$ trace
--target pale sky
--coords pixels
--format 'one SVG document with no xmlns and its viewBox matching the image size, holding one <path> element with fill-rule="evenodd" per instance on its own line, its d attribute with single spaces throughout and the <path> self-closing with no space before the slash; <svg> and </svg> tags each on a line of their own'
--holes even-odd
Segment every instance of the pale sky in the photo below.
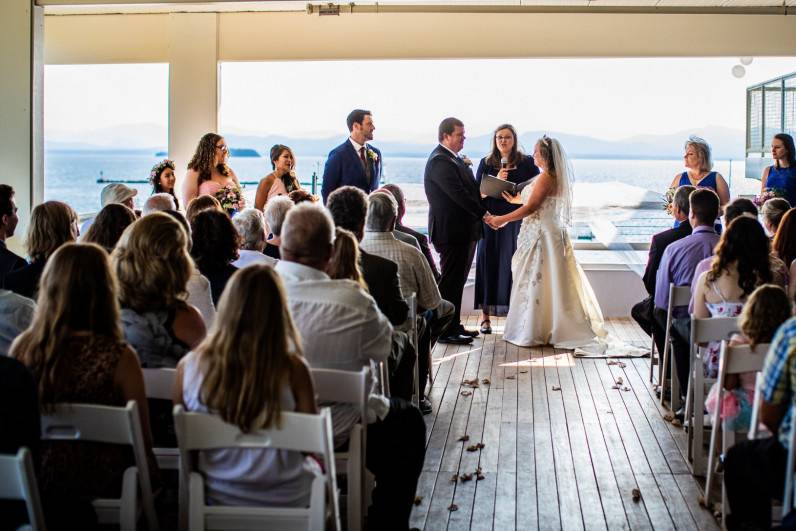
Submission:
<svg viewBox="0 0 796 531">
<path fill-rule="evenodd" d="M 682 59 L 561 59 L 352 61 L 243 63 L 222 63 L 219 127 L 225 133 L 278 134 L 287 136 L 345 134 L 345 116 L 353 107 L 367 108 L 373 112 L 377 139 L 427 141 L 443 117 L 454 114 L 465 122 L 469 136 L 490 132 L 497 123 L 512 122 L 520 131 L 547 130 L 614 140 L 640 134 L 665 134 L 713 125 L 745 129 L 745 87 L 796 71 L 796 58 L 755 58 L 742 79 L 733 78 L 730 70 L 739 58 Z M 166 128 L 168 113 L 168 65 L 82 65 L 78 66 L 48 66 L 45 71 L 45 129 L 48 137 L 91 138 L 90 130 L 138 124 L 141 128 L 131 128 L 130 135 L 153 135 L 151 125 Z"/>
</svg>

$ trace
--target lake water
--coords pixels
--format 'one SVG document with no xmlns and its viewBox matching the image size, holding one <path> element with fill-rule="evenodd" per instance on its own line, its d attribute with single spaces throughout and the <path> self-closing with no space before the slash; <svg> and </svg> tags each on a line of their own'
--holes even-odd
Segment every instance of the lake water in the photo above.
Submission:
<svg viewBox="0 0 796 531">
<path fill-rule="evenodd" d="M 146 180 L 152 166 L 161 159 L 153 155 L 110 152 L 47 152 L 45 158 L 45 199 L 55 199 L 67 202 L 80 213 L 95 211 L 100 208 L 100 192 L 104 185 L 96 182 L 98 178 L 117 180 Z M 635 189 L 657 193 L 665 191 L 675 174 L 683 169 L 681 160 L 626 160 L 604 159 L 574 159 L 573 164 L 576 176 L 576 203 L 585 208 L 593 202 L 629 207 L 627 190 Z M 418 202 L 423 201 L 422 180 L 426 157 L 390 157 L 387 153 L 384 157 L 384 181 L 406 185 L 408 197 Z M 732 195 L 753 194 L 759 190 L 759 181 L 744 178 L 744 160 L 734 161 L 717 161 L 715 167 L 729 181 Z M 229 163 L 242 182 L 256 182 L 272 170 L 267 158 L 232 157 Z M 325 157 L 303 157 L 298 160 L 297 172 L 302 182 L 310 182 L 313 171 L 322 176 Z M 137 200 L 139 207 L 151 191 L 151 186 L 143 184 L 128 184 L 140 191 Z M 247 199 L 252 205 L 257 184 L 247 184 L 244 190 Z M 651 194 L 646 194 L 645 202 L 656 197 Z M 620 183 L 627 186 L 615 187 L 607 183 Z M 606 186 L 594 186 L 603 182 Z M 594 190 L 603 191 L 595 195 Z"/>
</svg>

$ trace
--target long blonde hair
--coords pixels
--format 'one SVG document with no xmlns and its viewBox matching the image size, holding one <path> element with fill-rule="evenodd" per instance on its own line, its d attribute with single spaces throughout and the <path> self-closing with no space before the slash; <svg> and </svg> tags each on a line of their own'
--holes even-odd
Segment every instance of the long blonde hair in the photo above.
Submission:
<svg viewBox="0 0 796 531">
<path fill-rule="evenodd" d="M 368 290 L 359 265 L 360 255 L 359 247 L 356 238 L 353 233 L 345 229 L 338 227 L 335 230 L 335 238 L 333 252 L 332 256 L 328 264 L 326 272 L 333 279 L 347 279 L 355 281 L 366 291 Z"/>
<path fill-rule="evenodd" d="M 119 282 L 119 299 L 122 306 L 140 313 L 171 308 L 181 303 L 187 295 L 186 286 L 193 271 L 193 263 L 188 253 L 188 236 L 179 222 L 167 214 L 156 212 L 142 218 L 126 229 L 111 256 L 113 265 Z"/>
<path fill-rule="evenodd" d="M 257 264 L 239 270 L 231 277 L 220 300 L 215 321 L 207 337 L 196 349 L 204 375 L 199 398 L 209 410 L 216 412 L 227 422 L 234 424 L 245 432 L 280 425 L 281 411 L 281 389 L 290 380 L 291 356 L 301 354 L 300 339 L 290 316 L 282 283 L 277 273 L 269 266 Z"/>
<path fill-rule="evenodd" d="M 78 217 L 74 210 L 67 204 L 59 201 L 47 201 L 36 206 L 31 213 L 30 224 L 27 231 L 26 240 L 26 248 L 32 262 L 46 260 L 64 243 L 75 241 L 77 236 L 76 229 Z"/>
<path fill-rule="evenodd" d="M 58 402 L 62 383 L 60 376 L 63 358 L 59 355 L 66 343 L 75 332 L 89 332 L 92 337 L 103 337 L 118 341 L 122 341 L 117 294 L 116 281 L 112 273 L 106 251 L 94 243 L 68 243 L 61 246 L 49 259 L 41 277 L 36 310 L 31 325 L 12 343 L 10 354 L 27 365 L 37 378 L 40 402 L 46 408 Z"/>
</svg>

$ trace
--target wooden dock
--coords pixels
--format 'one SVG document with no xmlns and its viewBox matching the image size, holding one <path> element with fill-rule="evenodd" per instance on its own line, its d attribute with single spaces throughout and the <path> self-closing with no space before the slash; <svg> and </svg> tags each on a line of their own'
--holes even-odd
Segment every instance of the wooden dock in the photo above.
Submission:
<svg viewBox="0 0 796 531">
<path fill-rule="evenodd" d="M 513 529 L 718 529 L 715 519 L 697 503 L 701 488 L 685 463 L 686 433 L 662 419 L 662 410 L 648 381 L 649 358 L 615 360 L 625 364 L 608 364 L 608 360 L 576 359 L 567 351 L 544 348 L 520 348 L 504 342 L 501 337 L 503 319 L 492 319 L 494 334 L 478 337 L 471 346 L 437 345 L 434 351 L 434 383 L 429 395 L 435 410 L 427 417 L 427 452 L 410 526 L 428 530 L 495 529 L 506 531 Z M 605 325 L 610 332 L 625 340 L 647 339 L 630 318 L 611 320 Z M 476 329 L 477 316 L 470 316 L 468 326 Z"/>
</svg>

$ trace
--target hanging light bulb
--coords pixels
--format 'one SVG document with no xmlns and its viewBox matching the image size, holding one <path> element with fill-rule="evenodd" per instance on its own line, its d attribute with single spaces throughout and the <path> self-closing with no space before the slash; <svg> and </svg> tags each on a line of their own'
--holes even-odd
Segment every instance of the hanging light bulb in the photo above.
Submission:
<svg viewBox="0 0 796 531">
<path fill-rule="evenodd" d="M 745 66 L 746 66 L 750 65 L 753 61 L 753 57 L 741 57 L 740 59 L 740 63 Z"/>
<path fill-rule="evenodd" d="M 742 65 L 738 64 L 738 65 L 733 66 L 731 71 L 733 76 L 737 78 L 741 78 L 745 76 L 746 71 L 744 67 Z"/>
</svg>

